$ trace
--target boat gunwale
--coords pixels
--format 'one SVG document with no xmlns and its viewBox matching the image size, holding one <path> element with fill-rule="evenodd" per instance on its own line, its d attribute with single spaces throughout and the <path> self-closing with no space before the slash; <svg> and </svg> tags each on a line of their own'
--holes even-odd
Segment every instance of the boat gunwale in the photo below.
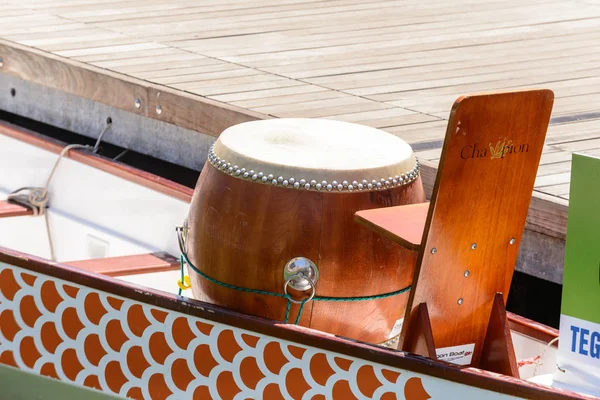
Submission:
<svg viewBox="0 0 600 400">
<path fill-rule="evenodd" d="M 545 325 L 525 317 L 507 311 L 507 317 L 510 330 L 547 344 L 559 337 L 559 330 Z M 551 345 L 556 348 L 558 347 L 558 341 L 556 341 Z"/>
<path fill-rule="evenodd" d="M 309 346 L 343 354 L 347 356 L 427 375 L 449 381 L 509 395 L 522 396 L 532 399 L 590 399 L 573 392 L 550 388 L 523 380 L 498 374 L 475 368 L 459 368 L 450 364 L 433 360 L 420 356 L 348 339 L 302 327 L 242 314 L 197 300 L 160 291 L 77 269 L 61 263 L 54 262 L 13 250 L 0 247 L 0 262 L 116 295 L 169 310 L 212 321 Z M 536 330 L 536 324 L 527 326 Z M 517 319 L 513 319 L 515 324 L 522 323 Z"/>
</svg>

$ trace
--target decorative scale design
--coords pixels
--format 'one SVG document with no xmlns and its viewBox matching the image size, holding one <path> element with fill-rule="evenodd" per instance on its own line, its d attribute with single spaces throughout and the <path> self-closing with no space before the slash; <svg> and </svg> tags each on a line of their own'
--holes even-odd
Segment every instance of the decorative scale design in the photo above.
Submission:
<svg viewBox="0 0 600 400">
<path fill-rule="evenodd" d="M 214 145 L 210 149 L 208 156 L 209 162 L 216 168 L 230 175 L 238 178 L 245 179 L 272 185 L 302 190 L 331 191 L 362 191 L 381 190 L 403 185 L 410 183 L 418 178 L 420 168 L 418 158 L 414 167 L 405 173 L 393 177 L 381 178 L 379 181 L 374 179 L 370 181 L 364 179 L 359 182 L 355 180 L 351 181 L 344 180 L 340 182 L 334 180 L 330 182 L 325 180 L 321 181 L 313 179 L 309 179 L 290 177 L 276 176 L 267 172 L 257 171 L 241 166 L 233 165 L 215 154 Z"/>
<path fill-rule="evenodd" d="M 393 368 L 321 349 L 299 344 L 157 307 L 9 265 L 0 263 L 0 363 L 134 399 L 182 399 L 235 398 L 302 399 L 405 398 L 411 400 L 429 399 L 427 386 L 444 391 L 450 386 L 470 395 L 481 390 L 427 376 Z"/>
</svg>

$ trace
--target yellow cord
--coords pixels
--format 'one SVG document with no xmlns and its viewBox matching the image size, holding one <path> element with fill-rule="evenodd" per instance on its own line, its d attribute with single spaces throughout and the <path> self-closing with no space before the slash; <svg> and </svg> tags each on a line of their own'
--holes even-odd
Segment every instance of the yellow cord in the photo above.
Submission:
<svg viewBox="0 0 600 400">
<path fill-rule="evenodd" d="M 190 280 L 189 276 L 185 275 L 183 283 L 181 280 L 178 280 L 177 284 L 180 289 L 182 290 L 186 290 L 191 288 Z"/>
</svg>

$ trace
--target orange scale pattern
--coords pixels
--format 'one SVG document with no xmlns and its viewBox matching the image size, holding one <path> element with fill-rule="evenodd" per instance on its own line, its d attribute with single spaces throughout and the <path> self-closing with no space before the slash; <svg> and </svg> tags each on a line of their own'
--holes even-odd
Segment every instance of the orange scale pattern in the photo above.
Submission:
<svg viewBox="0 0 600 400">
<path fill-rule="evenodd" d="M 429 398 L 423 379 L 415 374 L 316 348 L 299 344 L 157 307 L 9 265 L 0 264 L 0 363 L 135 399 L 198 398 L 218 398 L 229 399 L 242 393 L 242 398 L 372 398 L 404 398 L 416 400 Z"/>
</svg>

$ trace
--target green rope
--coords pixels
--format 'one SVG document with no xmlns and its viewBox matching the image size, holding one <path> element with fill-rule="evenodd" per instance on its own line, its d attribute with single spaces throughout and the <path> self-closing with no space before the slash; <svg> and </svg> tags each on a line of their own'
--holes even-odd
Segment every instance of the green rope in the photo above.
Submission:
<svg viewBox="0 0 600 400">
<path fill-rule="evenodd" d="M 287 299 L 287 303 L 284 322 L 287 324 L 289 320 L 289 315 L 291 307 L 291 296 L 284 294 L 276 293 L 268 291 L 253 289 L 251 289 L 225 283 L 215 279 L 207 275 L 194 266 L 189 260 L 186 253 L 182 253 L 182 255 L 180 258 L 180 266 L 183 276 L 184 265 L 184 261 L 195 272 L 197 273 L 205 279 L 211 282 L 220 286 L 244 292 L 278 297 Z M 296 320 L 298 321 L 300 316 L 300 312 Z M 180 290 L 180 296 L 181 294 L 181 288 Z"/>
<path fill-rule="evenodd" d="M 304 299 L 300 304 L 299 310 L 297 316 L 296 315 L 295 325 L 298 325 L 303 311 L 305 305 L 308 299 Z"/>
<path fill-rule="evenodd" d="M 220 286 L 227 288 L 244 292 L 271 296 L 283 298 L 287 299 L 287 303 L 284 322 L 287 324 L 289 320 L 289 315 L 292 301 L 292 297 L 290 295 L 261 290 L 245 288 L 219 281 L 207 275 L 194 266 L 189 260 L 186 253 L 182 253 L 180 260 L 181 275 L 183 280 L 184 263 L 188 265 L 192 270 L 208 281 Z M 377 295 L 367 296 L 342 297 L 322 296 L 314 296 L 311 300 L 318 301 L 347 302 L 373 300 L 386 298 L 402 294 L 410 290 L 410 285 L 408 287 L 395 291 Z M 298 325 L 305 305 L 308 301 L 308 298 L 301 301 L 298 313 L 295 320 L 295 324 Z M 181 295 L 181 288 L 179 291 L 179 295 Z"/>
<path fill-rule="evenodd" d="M 180 266 L 181 278 L 180 282 L 184 283 L 184 264 L 183 257 L 180 257 Z M 181 296 L 182 292 L 183 289 L 180 287 L 179 286 L 178 295 Z"/>
</svg>

